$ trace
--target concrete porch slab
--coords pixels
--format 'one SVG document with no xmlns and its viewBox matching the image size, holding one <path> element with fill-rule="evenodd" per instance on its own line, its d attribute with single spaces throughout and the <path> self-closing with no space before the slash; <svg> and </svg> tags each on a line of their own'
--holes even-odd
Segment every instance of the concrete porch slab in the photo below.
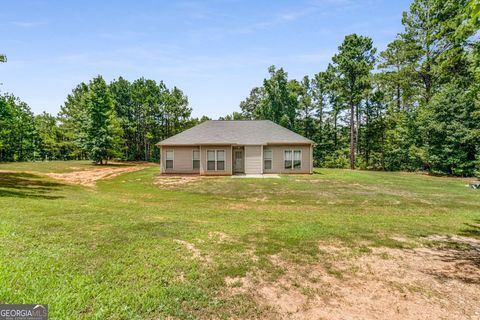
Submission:
<svg viewBox="0 0 480 320">
<path fill-rule="evenodd" d="M 232 175 L 232 178 L 279 178 L 281 177 L 277 174 L 239 174 L 235 175 Z"/>
</svg>

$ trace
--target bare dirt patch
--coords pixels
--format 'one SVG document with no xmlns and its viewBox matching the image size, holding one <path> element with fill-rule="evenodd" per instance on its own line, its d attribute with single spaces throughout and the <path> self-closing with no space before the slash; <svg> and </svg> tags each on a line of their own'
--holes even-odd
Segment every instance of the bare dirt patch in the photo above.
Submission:
<svg viewBox="0 0 480 320">
<path fill-rule="evenodd" d="M 187 176 L 165 176 L 159 175 L 155 180 L 154 184 L 166 187 L 173 187 L 185 185 L 198 181 L 203 178 L 197 175 Z"/>
<path fill-rule="evenodd" d="M 232 240 L 230 236 L 225 233 L 218 231 L 212 231 L 208 233 L 209 240 L 210 239 L 218 243 L 223 243 L 232 242 Z"/>
<path fill-rule="evenodd" d="M 372 252 L 365 254 L 352 253 L 352 249 L 330 244 L 322 245 L 324 253 L 317 263 L 307 265 L 290 262 L 278 255 L 271 256 L 270 260 L 274 266 L 282 268 L 284 272 L 274 280 L 269 279 L 270 275 L 260 270 L 257 274 L 249 273 L 246 277 L 225 279 L 229 295 L 246 294 L 252 297 L 260 306 L 268 308 L 275 314 L 274 318 L 287 319 L 480 319 L 480 251 L 478 247 L 467 245 L 463 249 L 421 247 L 413 250 L 382 248 L 371 248 Z M 474 244 L 479 240 L 472 239 Z"/>
<path fill-rule="evenodd" d="M 242 211 L 251 209 L 252 207 L 251 205 L 243 202 L 241 202 L 238 200 L 233 200 L 235 201 L 230 201 L 225 203 L 224 208 L 230 210 L 238 210 Z"/>
<path fill-rule="evenodd" d="M 183 240 L 175 239 L 174 241 L 177 243 L 182 245 L 183 246 L 192 254 L 193 258 L 206 262 L 211 262 L 211 258 L 209 256 L 202 254 L 202 252 L 193 244 L 189 242 Z"/>
<path fill-rule="evenodd" d="M 143 169 L 149 166 L 150 164 L 142 163 L 130 166 L 108 167 L 99 167 L 89 170 L 84 170 L 65 173 L 47 173 L 46 175 L 55 179 L 67 182 L 68 183 L 78 184 L 90 187 L 94 187 L 96 182 L 101 179 L 105 179 L 112 178 L 124 173 L 138 171 Z"/>
</svg>

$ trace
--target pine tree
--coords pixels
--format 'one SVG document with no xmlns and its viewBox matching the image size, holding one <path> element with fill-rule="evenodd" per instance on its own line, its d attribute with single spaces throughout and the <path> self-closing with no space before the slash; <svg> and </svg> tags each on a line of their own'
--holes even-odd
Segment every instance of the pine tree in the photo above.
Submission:
<svg viewBox="0 0 480 320">
<path fill-rule="evenodd" d="M 119 136 L 121 131 L 113 107 L 113 102 L 107 84 L 100 75 L 92 80 L 89 84 L 88 94 L 86 103 L 87 107 L 87 120 L 85 125 L 86 139 L 85 147 L 91 159 L 97 163 L 102 164 L 112 158 L 119 155 L 120 141 Z"/>
<path fill-rule="evenodd" d="M 376 50 L 373 46 L 373 41 L 369 38 L 353 34 L 345 37 L 344 41 L 339 48 L 339 53 L 335 55 L 332 59 L 337 76 L 339 80 L 340 90 L 350 110 L 350 168 L 355 170 L 356 162 L 356 157 L 358 137 L 358 132 L 356 129 L 356 121 L 358 123 L 360 102 L 362 101 L 364 92 L 369 86 L 370 73 L 374 66 L 374 58 Z"/>
</svg>

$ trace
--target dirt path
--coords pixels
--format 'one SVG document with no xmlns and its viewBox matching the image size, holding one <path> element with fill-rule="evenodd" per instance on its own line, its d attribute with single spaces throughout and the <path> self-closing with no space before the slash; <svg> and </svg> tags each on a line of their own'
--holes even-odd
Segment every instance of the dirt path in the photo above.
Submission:
<svg viewBox="0 0 480 320">
<path fill-rule="evenodd" d="M 106 167 L 100 167 L 89 170 L 76 171 L 72 172 L 64 173 L 47 173 L 46 175 L 55 179 L 67 182 L 68 183 L 79 184 L 90 187 L 94 187 L 96 182 L 101 179 L 107 179 L 112 178 L 124 173 L 138 171 L 152 165 L 150 164 L 137 164 L 132 166 Z"/>
<path fill-rule="evenodd" d="M 447 247 L 437 249 L 424 247 L 412 250 L 381 248 L 373 248 L 371 253 L 352 257 L 350 249 L 338 247 L 321 245 L 321 249 L 327 252 L 325 260 L 320 263 L 306 266 L 288 262 L 278 256 L 270 256 L 272 264 L 283 268 L 284 272 L 276 281 L 269 281 L 266 274 L 250 274 L 242 278 L 224 279 L 229 287 L 228 294 L 248 294 L 261 306 L 275 314 L 274 318 L 283 319 L 454 319 L 480 319 L 480 241 L 464 237 L 461 242 L 467 246 L 460 250 Z"/>
</svg>

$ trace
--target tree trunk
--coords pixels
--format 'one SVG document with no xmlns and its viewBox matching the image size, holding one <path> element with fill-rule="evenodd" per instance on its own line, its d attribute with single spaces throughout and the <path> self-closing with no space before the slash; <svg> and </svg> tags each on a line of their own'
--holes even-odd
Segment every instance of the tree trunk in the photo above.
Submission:
<svg viewBox="0 0 480 320">
<path fill-rule="evenodd" d="M 323 135 L 323 107 L 321 107 L 319 115 L 319 120 L 318 135 L 317 137 L 318 141 L 317 145 L 323 145 L 324 138 Z M 318 158 L 317 160 L 320 162 L 320 160 L 323 160 L 323 155 L 316 152 L 316 154 Z"/>
<path fill-rule="evenodd" d="M 385 170 L 385 135 L 386 134 L 382 133 L 381 137 L 381 162 L 382 170 Z"/>
<path fill-rule="evenodd" d="M 337 118 L 338 114 L 337 111 L 334 111 L 334 143 L 335 149 L 336 151 L 338 146 L 337 133 Z"/>
<path fill-rule="evenodd" d="M 400 85 L 401 84 L 397 83 L 397 111 L 400 111 L 401 109 L 401 97 L 400 99 L 401 92 Z"/>
<path fill-rule="evenodd" d="M 355 153 L 356 149 L 355 142 L 355 107 L 352 101 L 350 103 L 350 167 L 353 171 L 355 168 Z"/>
<path fill-rule="evenodd" d="M 370 123 L 370 109 L 369 103 L 367 98 L 366 102 L 365 123 L 364 146 L 365 150 L 365 162 L 368 169 L 369 164 L 369 160 L 371 144 L 370 143 L 371 140 L 369 135 L 370 131 L 370 127 L 369 129 Z"/>
<path fill-rule="evenodd" d="M 143 140 L 144 148 L 144 159 L 142 160 L 147 161 L 149 160 L 147 160 L 148 158 L 148 149 L 146 136 L 145 135 Z"/>
<path fill-rule="evenodd" d="M 359 144 L 359 139 L 360 133 L 359 135 L 360 127 L 360 113 L 358 105 L 355 108 L 356 127 L 355 128 L 355 144 L 356 148 L 355 148 L 357 156 L 359 153 L 360 155 Z"/>
<path fill-rule="evenodd" d="M 425 85 L 426 95 L 425 99 L 427 104 L 430 102 L 431 96 L 432 81 L 431 66 L 431 47 L 429 42 L 430 40 L 430 31 L 431 30 L 427 29 L 426 40 L 426 59 L 425 64 L 426 64 L 425 68 L 426 72 L 425 71 L 424 81 Z M 427 2 L 427 20 L 430 21 L 430 2 Z"/>
<path fill-rule="evenodd" d="M 21 134 L 20 139 L 19 153 L 18 154 L 19 159 L 17 160 L 22 161 L 23 161 L 23 134 Z"/>
</svg>

